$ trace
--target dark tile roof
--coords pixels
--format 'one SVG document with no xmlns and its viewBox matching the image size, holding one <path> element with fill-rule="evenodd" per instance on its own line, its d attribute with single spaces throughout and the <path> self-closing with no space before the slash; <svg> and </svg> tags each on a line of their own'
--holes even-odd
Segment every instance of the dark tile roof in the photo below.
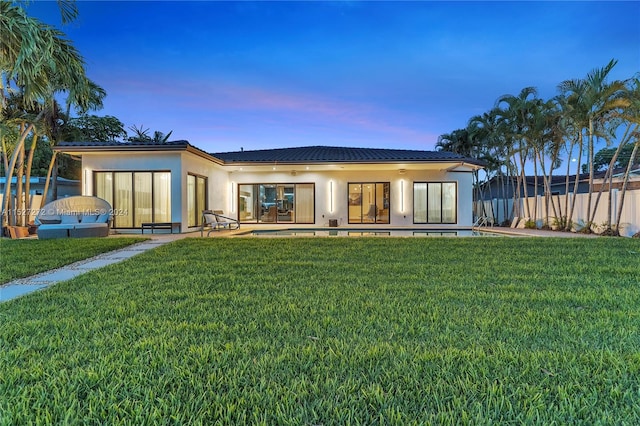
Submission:
<svg viewBox="0 0 640 426">
<path fill-rule="evenodd" d="M 168 141 L 164 143 L 138 142 L 120 142 L 116 141 L 102 142 L 94 142 L 90 141 L 80 142 L 69 142 L 63 141 L 58 144 L 58 146 L 67 147 L 136 147 L 134 146 L 149 147 L 167 146 L 176 147 L 185 147 L 190 146 L 189 142 L 185 140 L 179 140 L 175 141 Z"/>
<path fill-rule="evenodd" d="M 132 150 L 166 150 L 187 149 L 194 150 L 220 161 L 224 164 L 269 164 L 273 163 L 294 164 L 325 163 L 387 163 L 402 162 L 406 163 L 415 162 L 465 162 L 485 166 L 482 161 L 468 158 L 451 152 L 441 151 L 408 150 L 396 149 L 362 148 L 323 146 L 315 146 L 258 150 L 246 150 L 230 152 L 212 153 L 207 153 L 184 140 L 179 140 L 157 144 L 146 142 L 60 142 L 57 148 L 103 148 L 110 151 L 115 151 L 119 149 Z"/>
<path fill-rule="evenodd" d="M 398 162 L 415 162 L 462 161 L 471 162 L 475 164 L 483 164 L 476 160 L 472 160 L 451 152 L 439 151 L 406 150 L 396 149 L 361 148 L 321 146 L 305 147 L 226 152 L 220 153 L 211 153 L 211 155 L 222 160 L 227 164 L 238 163 L 322 163 L 327 162 L 350 163 L 375 163 Z"/>
</svg>

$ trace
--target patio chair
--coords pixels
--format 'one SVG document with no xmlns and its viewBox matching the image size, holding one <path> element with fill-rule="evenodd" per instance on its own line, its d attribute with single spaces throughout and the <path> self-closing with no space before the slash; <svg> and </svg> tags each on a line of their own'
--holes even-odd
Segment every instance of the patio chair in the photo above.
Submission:
<svg viewBox="0 0 640 426">
<path fill-rule="evenodd" d="M 224 230 L 232 230 L 239 229 L 240 225 L 239 221 L 228 217 L 224 216 L 222 210 L 204 210 L 202 215 L 201 236 L 203 236 L 205 228 L 209 228 L 207 236 L 209 236 L 211 232 L 215 231 Z"/>
<path fill-rule="evenodd" d="M 53 201 L 45 205 L 39 212 L 34 221 L 37 226 L 38 239 L 94 237 L 105 237 L 109 235 L 112 216 L 112 207 L 107 201 L 97 197 L 87 196 L 72 196 Z"/>
</svg>

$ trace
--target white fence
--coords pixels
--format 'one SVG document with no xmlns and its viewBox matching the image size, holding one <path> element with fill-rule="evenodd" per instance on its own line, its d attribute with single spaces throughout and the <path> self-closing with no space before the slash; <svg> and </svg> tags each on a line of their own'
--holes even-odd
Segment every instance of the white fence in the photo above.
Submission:
<svg viewBox="0 0 640 426">
<path fill-rule="evenodd" d="M 640 231 L 640 190 L 627 190 L 625 196 L 620 223 L 620 234 L 624 236 L 631 236 Z M 513 199 L 504 200 L 496 198 L 475 204 L 475 212 L 478 217 L 486 217 L 490 223 L 500 224 L 512 218 L 513 214 Z M 524 206 L 525 199 L 521 199 L 520 213 L 514 215 L 534 219 L 539 227 L 543 225 L 547 218 L 546 200 L 542 195 L 536 198 L 528 197 L 529 214 Z M 579 228 L 588 221 L 587 210 L 588 194 L 577 194 L 572 220 L 575 226 Z M 598 205 L 594 221 L 594 225 L 596 228 L 606 224 L 608 218 L 607 211 L 609 199 L 609 192 L 603 192 Z M 611 221 L 615 222 L 620 202 L 621 194 L 619 190 L 615 189 L 611 192 Z M 566 195 L 555 195 L 552 201 L 556 208 L 557 215 L 561 217 L 567 215 L 565 208 Z M 548 222 L 550 226 L 554 224 L 554 209 L 549 202 L 549 213 Z M 591 202 L 592 212 L 596 202 L 597 193 L 593 193 Z M 570 207 L 572 200 L 573 194 L 568 194 Z M 484 212 L 481 210 L 484 204 Z"/>
</svg>

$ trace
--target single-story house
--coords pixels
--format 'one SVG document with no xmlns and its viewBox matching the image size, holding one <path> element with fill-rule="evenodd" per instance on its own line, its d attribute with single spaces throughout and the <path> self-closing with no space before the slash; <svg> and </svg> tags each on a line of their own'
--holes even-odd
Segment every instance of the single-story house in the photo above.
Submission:
<svg viewBox="0 0 640 426">
<path fill-rule="evenodd" d="M 107 200 L 114 209 L 114 228 L 119 230 L 140 229 L 143 223 L 175 223 L 182 233 L 197 230 L 201 223 L 202 209 L 223 210 L 225 215 L 237 219 L 243 224 L 272 224 L 325 226 L 336 223 L 340 226 L 399 227 L 454 229 L 468 228 L 473 225 L 472 172 L 483 167 L 481 162 L 448 152 L 320 146 L 212 153 L 208 153 L 183 140 L 164 143 L 62 142 L 54 150 L 82 157 L 82 194 L 96 196 Z"/>
</svg>

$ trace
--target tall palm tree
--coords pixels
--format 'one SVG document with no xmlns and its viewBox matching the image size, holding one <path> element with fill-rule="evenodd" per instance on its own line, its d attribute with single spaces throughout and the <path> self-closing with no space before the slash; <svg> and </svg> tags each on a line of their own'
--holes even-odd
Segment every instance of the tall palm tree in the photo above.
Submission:
<svg viewBox="0 0 640 426">
<path fill-rule="evenodd" d="M 534 137 L 533 128 L 533 110 L 534 106 L 537 101 L 537 90 L 533 87 L 525 87 L 517 96 L 511 95 L 504 95 L 498 98 L 495 105 L 501 126 L 502 131 L 512 147 L 511 152 L 514 164 L 518 167 L 517 189 L 516 190 L 519 198 L 522 184 L 524 187 L 524 198 L 525 212 L 526 216 L 531 218 L 532 214 L 529 205 L 525 166 L 528 159 L 534 159 L 534 165 L 537 165 L 533 151 L 531 142 Z M 537 199 L 537 169 L 534 178 L 534 195 Z"/>
<path fill-rule="evenodd" d="M 598 138 L 604 139 L 608 144 L 612 137 L 608 127 L 612 112 L 629 104 L 622 95 L 626 91 L 625 83 L 620 81 L 607 82 L 607 77 L 618 61 L 612 59 L 605 67 L 594 69 L 583 79 L 564 80 L 558 87 L 570 106 L 574 130 L 579 133 L 580 145 L 586 138 L 589 172 L 589 188 L 587 204 L 586 224 L 585 231 L 591 233 L 591 203 L 593 191 L 594 161 L 594 149 L 595 143 Z"/>
<path fill-rule="evenodd" d="M 55 94 L 66 93 L 68 104 L 77 106 L 82 109 L 89 108 L 94 100 L 92 84 L 86 76 L 83 59 L 63 33 L 27 15 L 22 8 L 11 3 L 3 1 L 0 5 L 0 32 L 3 36 L 0 40 L 0 87 L 2 94 L 0 105 L 0 113 L 5 107 L 7 97 L 13 93 L 19 93 L 25 105 L 30 106 L 41 104 L 42 108 L 33 121 L 21 129 L 17 144 L 6 171 L 7 177 L 4 194 L 3 211 L 3 224 L 7 223 L 8 206 L 10 195 L 10 182 L 20 154 L 23 149 L 26 138 L 33 132 L 36 123 L 43 117 L 48 106 L 52 104 Z M 66 5 L 71 2 L 61 2 Z"/>
<path fill-rule="evenodd" d="M 618 207 L 614 225 L 612 229 L 614 235 L 619 235 L 620 229 L 620 224 L 630 172 L 635 162 L 636 157 L 640 148 L 640 73 L 633 78 L 629 80 L 629 85 L 628 98 L 630 102 L 629 107 L 625 110 L 623 118 L 627 124 L 627 128 L 621 145 L 626 139 L 628 134 L 628 143 L 633 144 L 633 148 L 626 167 L 620 194 L 620 201 Z M 611 214 L 611 208 L 609 208 L 609 214 Z"/>
</svg>

